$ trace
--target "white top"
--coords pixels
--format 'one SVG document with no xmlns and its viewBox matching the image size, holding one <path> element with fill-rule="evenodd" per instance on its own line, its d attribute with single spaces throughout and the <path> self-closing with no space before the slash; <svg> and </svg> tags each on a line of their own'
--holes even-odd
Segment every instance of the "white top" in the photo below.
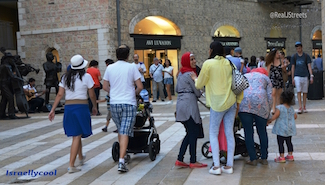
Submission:
<svg viewBox="0 0 325 185">
<path fill-rule="evenodd" d="M 142 68 L 143 72 L 144 73 L 140 73 L 141 75 L 141 82 L 145 82 L 144 74 L 146 71 L 146 67 L 144 63 L 140 62 L 137 63 L 139 64 L 132 63 L 135 64 L 137 67 L 137 69 Z"/>
<path fill-rule="evenodd" d="M 28 85 L 24 85 L 23 88 L 24 89 L 29 91 L 32 90 L 35 92 L 35 97 L 38 97 L 38 95 L 37 91 L 35 87 L 30 86 L 30 84 L 26 84 Z"/>
<path fill-rule="evenodd" d="M 167 67 L 165 67 L 163 71 L 164 71 L 164 79 L 168 78 L 172 78 L 173 77 L 169 74 L 170 73 L 172 73 L 173 67 L 171 66 Z M 170 72 L 168 74 L 167 72 L 168 72 Z"/>
<path fill-rule="evenodd" d="M 113 64 L 109 65 L 106 69 L 103 79 L 111 84 L 110 85 L 110 104 L 130 104 L 136 106 L 137 104 L 136 100 L 135 87 L 135 81 L 141 78 L 141 75 L 136 65 L 123 61 L 119 60 Z"/>
<path fill-rule="evenodd" d="M 74 87 L 74 91 L 68 89 L 65 83 L 65 77 L 64 75 L 59 84 L 59 86 L 64 88 L 65 90 L 65 100 L 75 100 L 73 99 L 87 100 L 88 98 L 88 89 L 90 89 L 94 86 L 94 82 L 90 74 L 87 73 L 86 72 L 82 78 L 82 81 L 80 80 L 79 75 L 77 75 L 75 80 Z"/>
<path fill-rule="evenodd" d="M 154 81 L 159 82 L 163 81 L 163 75 L 162 73 L 164 68 L 161 64 L 155 65 L 156 64 L 152 64 L 149 69 L 149 72 L 152 74 L 153 78 Z"/>
</svg>

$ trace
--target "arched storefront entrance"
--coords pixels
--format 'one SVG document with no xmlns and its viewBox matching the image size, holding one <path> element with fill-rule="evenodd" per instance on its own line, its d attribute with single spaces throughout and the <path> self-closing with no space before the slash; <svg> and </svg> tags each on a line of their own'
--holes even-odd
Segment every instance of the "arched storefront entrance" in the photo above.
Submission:
<svg viewBox="0 0 325 185">
<path fill-rule="evenodd" d="M 312 52 L 312 56 L 316 58 L 318 58 L 319 53 L 321 56 L 322 54 L 322 32 L 320 27 L 315 27 L 312 32 L 312 45 L 313 43 Z"/>
<path fill-rule="evenodd" d="M 170 60 L 174 69 L 174 84 L 175 86 L 176 80 L 176 75 L 179 67 L 178 64 L 178 57 L 179 51 L 181 47 L 181 32 L 178 26 L 174 23 L 166 18 L 159 16 L 147 16 L 136 24 L 133 33 L 129 35 L 134 38 L 134 53 L 139 55 L 139 61 L 143 61 L 147 69 L 145 76 L 146 80 L 147 89 L 151 91 L 151 83 L 148 81 L 149 77 L 149 67 L 153 64 L 153 60 L 155 57 L 162 60 L 162 64 L 164 64 L 165 60 L 168 59 Z M 172 94 L 174 94 L 174 86 L 172 87 Z"/>
<path fill-rule="evenodd" d="M 222 26 L 221 26 L 215 30 L 213 38 L 214 41 L 218 41 L 224 46 L 232 48 L 239 47 L 240 35 L 239 31 L 234 27 L 230 25 L 224 25 Z"/>
</svg>

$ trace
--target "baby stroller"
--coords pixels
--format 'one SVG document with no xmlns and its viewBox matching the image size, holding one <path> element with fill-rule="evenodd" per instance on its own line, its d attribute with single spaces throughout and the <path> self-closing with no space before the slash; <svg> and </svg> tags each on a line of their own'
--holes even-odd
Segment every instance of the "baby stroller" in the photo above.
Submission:
<svg viewBox="0 0 325 185">
<path fill-rule="evenodd" d="M 235 120 L 234 125 L 234 129 L 235 147 L 235 151 L 234 155 L 242 155 L 243 157 L 247 157 L 248 155 L 248 153 L 245 142 L 245 139 L 238 131 L 242 129 L 242 124 L 238 116 Z M 208 141 L 204 143 L 201 148 L 202 155 L 207 158 L 212 158 L 212 152 L 210 144 L 210 141 Z M 260 145 L 256 143 L 254 143 L 254 147 L 256 151 L 257 157 L 258 158 L 260 158 L 261 155 L 260 150 Z M 220 150 L 220 158 L 225 157 L 226 159 L 227 155 L 227 151 L 223 150 Z M 199 102 L 205 106 L 207 108 L 208 108 L 203 102 L 199 100 Z M 227 161 L 221 160 L 222 163 L 224 163 Z M 219 130 L 219 138 L 221 134 Z M 219 139 L 219 145 L 221 144 Z M 225 137 L 224 133 L 223 136 L 224 137 Z M 226 150 L 226 147 L 222 147 L 225 148 Z"/>
<path fill-rule="evenodd" d="M 152 106 L 149 101 L 148 91 L 144 89 L 140 92 L 140 96 L 137 97 L 138 107 L 136 118 L 136 122 L 134 126 L 134 137 L 129 137 L 129 141 L 126 153 L 127 153 L 126 158 L 126 162 L 129 162 L 130 158 L 129 153 L 137 154 L 138 153 L 149 153 L 149 157 L 153 162 L 156 158 L 156 156 L 160 151 L 160 142 L 158 133 L 156 128 L 154 124 L 154 119 L 151 115 L 152 111 Z M 112 149 L 112 158 L 116 163 L 119 159 L 120 148 L 118 142 L 114 142 Z M 144 126 L 148 118 L 149 120 L 149 126 Z"/>
<path fill-rule="evenodd" d="M 235 119 L 234 128 L 235 146 L 235 151 L 234 155 L 242 155 L 243 157 L 247 157 L 248 155 L 248 153 L 245 142 L 245 138 L 239 133 L 237 131 L 241 130 L 241 123 L 238 117 Z M 208 141 L 204 143 L 201 148 L 202 155 L 207 158 L 212 158 L 212 153 L 210 143 L 210 141 Z M 256 143 L 255 142 L 254 147 L 256 151 L 257 157 L 258 159 L 261 155 L 260 150 L 260 145 Z M 221 150 L 220 150 L 220 158 L 223 157 L 225 157 L 226 159 L 227 151 Z M 220 161 L 223 163 L 226 161 Z"/>
</svg>

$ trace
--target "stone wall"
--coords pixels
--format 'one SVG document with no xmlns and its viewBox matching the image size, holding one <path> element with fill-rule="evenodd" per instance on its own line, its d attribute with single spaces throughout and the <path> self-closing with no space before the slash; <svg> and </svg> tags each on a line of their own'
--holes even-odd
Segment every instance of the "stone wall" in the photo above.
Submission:
<svg viewBox="0 0 325 185">
<path fill-rule="evenodd" d="M 243 49 L 243 55 L 249 57 L 252 55 L 260 56 L 266 54 L 266 44 L 265 37 L 270 37 L 270 33 L 272 26 L 277 25 L 278 29 L 282 32 L 282 37 L 287 37 L 286 46 L 286 51 L 289 55 L 295 52 L 294 44 L 299 38 L 299 27 L 290 27 L 287 25 L 299 25 L 299 19 L 270 19 L 270 12 L 285 12 L 290 11 L 299 13 L 299 8 L 291 5 L 285 6 L 278 4 L 265 4 L 253 2 L 241 1 L 216 1 L 210 0 L 200 4 L 196 1 L 164 1 L 153 0 L 153 1 L 140 0 L 135 0 L 131 1 L 125 1 L 121 2 L 121 11 L 122 43 L 126 43 L 132 47 L 134 44 L 132 39 L 128 35 L 133 32 L 134 25 L 146 16 L 157 15 L 165 17 L 175 23 L 181 30 L 183 36 L 179 59 L 184 52 L 190 51 L 195 53 L 200 66 L 208 56 L 208 49 L 211 42 L 213 34 L 218 27 L 224 25 L 230 25 L 234 27 L 239 31 L 241 38 L 240 45 Z M 315 22 L 320 22 L 320 18 L 318 15 L 312 16 L 311 14 L 307 21 L 313 20 Z M 312 30 L 306 30 L 307 33 Z"/>
<path fill-rule="evenodd" d="M 147 16 L 163 16 L 176 24 L 180 29 L 183 37 L 181 41 L 181 49 L 179 53 L 179 61 L 183 52 L 190 51 L 195 53 L 199 66 L 208 58 L 209 43 L 211 43 L 213 34 L 218 27 L 224 25 L 231 25 L 239 31 L 241 37 L 240 45 L 243 49 L 243 55 L 248 58 L 252 55 L 260 56 L 266 54 L 266 44 L 265 37 L 270 37 L 271 28 L 276 25 L 282 37 L 286 37 L 286 51 L 288 55 L 295 52 L 294 43 L 299 40 L 299 19 L 270 19 L 270 12 L 294 12 L 299 13 L 299 8 L 291 5 L 260 3 L 253 1 L 227 0 L 207 0 L 203 1 L 187 0 L 180 0 L 176 1 L 170 0 L 122 0 L 120 4 L 121 30 L 121 42 L 127 44 L 133 49 L 134 43 L 130 36 L 136 24 Z M 45 51 L 49 46 L 57 49 L 63 61 L 68 62 L 70 57 L 78 51 L 89 60 L 94 59 L 99 60 L 101 72 L 105 71 L 104 62 L 107 57 L 115 60 L 115 49 L 118 45 L 117 34 L 116 0 L 56 0 L 51 1 L 35 0 L 31 1 L 25 0 L 19 0 L 18 4 L 19 10 L 20 33 L 18 33 L 18 53 L 27 61 L 35 61 L 37 65 L 45 61 Z M 308 6 L 302 10 L 307 11 L 309 18 L 302 20 L 303 27 L 302 31 L 303 35 L 304 50 L 311 54 L 311 40 L 310 35 L 315 26 L 320 25 L 320 12 L 309 11 Z M 319 6 L 316 0 L 313 6 Z"/>
<path fill-rule="evenodd" d="M 22 46 L 26 54 L 25 59 L 22 60 L 26 63 L 31 64 L 36 68 L 36 67 L 41 69 L 40 73 L 36 76 L 35 72 L 30 74 L 29 76 L 33 76 L 38 82 L 39 85 L 40 81 L 44 82 L 45 74 L 42 65 L 46 60 L 46 53 L 49 48 L 54 48 L 58 51 L 63 68 L 63 72 L 65 72 L 68 65 L 71 57 L 76 54 L 81 54 L 85 59 L 90 60 L 94 59 L 98 61 L 98 37 L 97 30 L 87 30 L 83 31 L 76 31 L 55 33 L 39 34 L 24 35 L 24 42 L 25 46 Z"/>
</svg>

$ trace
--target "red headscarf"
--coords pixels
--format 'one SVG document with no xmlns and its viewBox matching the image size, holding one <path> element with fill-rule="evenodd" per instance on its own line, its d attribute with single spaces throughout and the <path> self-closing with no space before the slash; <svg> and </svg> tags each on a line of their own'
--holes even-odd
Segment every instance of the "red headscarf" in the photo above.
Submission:
<svg viewBox="0 0 325 185">
<path fill-rule="evenodd" d="M 190 72 L 194 72 L 196 75 L 196 67 L 194 68 L 193 69 L 190 65 L 190 57 L 191 53 L 189 52 L 187 52 L 183 54 L 181 59 L 181 63 L 182 67 L 180 70 L 181 73 Z"/>
<path fill-rule="evenodd" d="M 258 72 L 267 76 L 268 76 L 268 73 L 266 69 L 262 67 L 258 67 L 260 68 L 256 68 L 250 71 L 253 72 Z"/>
</svg>

